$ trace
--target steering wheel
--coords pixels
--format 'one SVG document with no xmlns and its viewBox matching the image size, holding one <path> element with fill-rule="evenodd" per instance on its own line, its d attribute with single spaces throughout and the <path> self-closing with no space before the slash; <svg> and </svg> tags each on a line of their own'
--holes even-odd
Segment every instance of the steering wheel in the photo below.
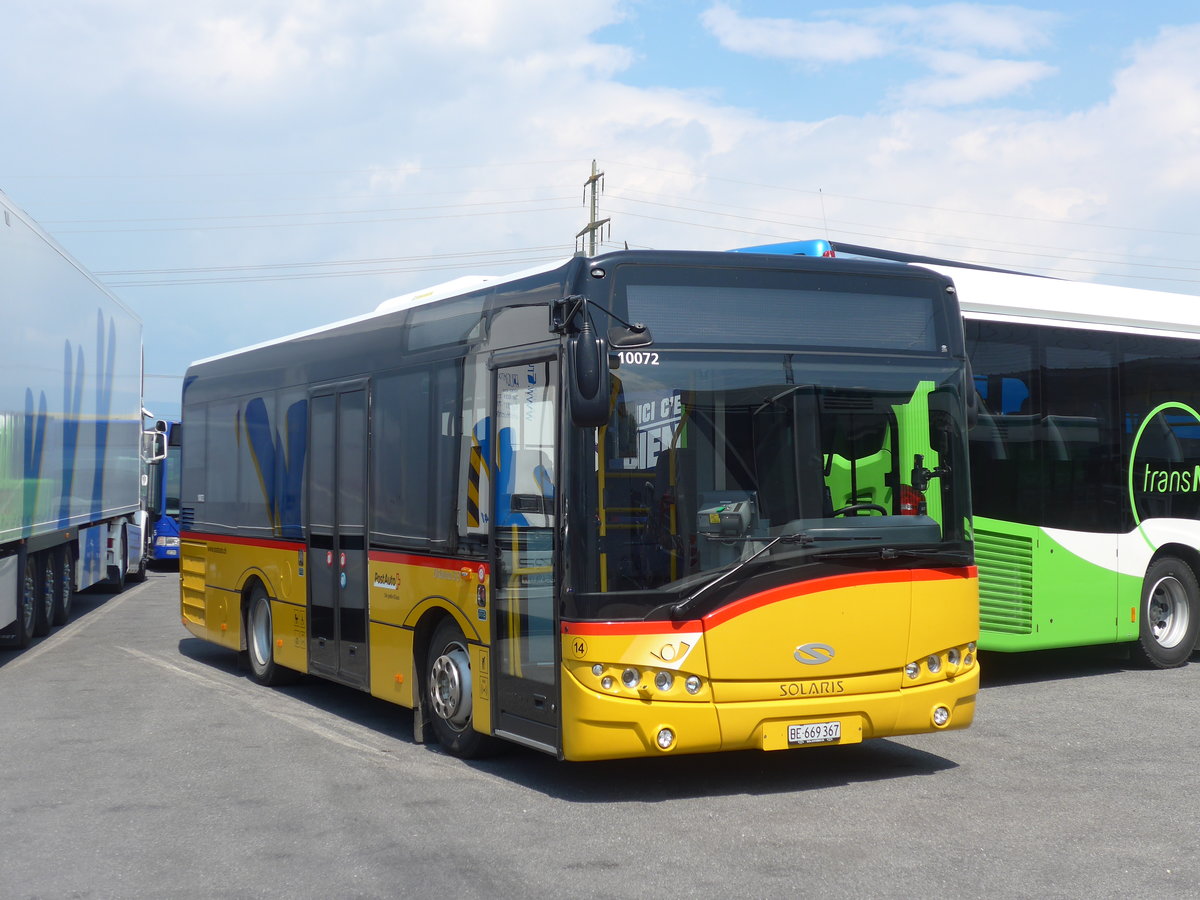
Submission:
<svg viewBox="0 0 1200 900">
<path fill-rule="evenodd" d="M 840 516 L 865 510 L 874 511 L 882 515 L 887 515 L 889 510 L 878 504 L 867 502 L 861 502 L 848 505 L 833 512 L 834 517 Z"/>
</svg>

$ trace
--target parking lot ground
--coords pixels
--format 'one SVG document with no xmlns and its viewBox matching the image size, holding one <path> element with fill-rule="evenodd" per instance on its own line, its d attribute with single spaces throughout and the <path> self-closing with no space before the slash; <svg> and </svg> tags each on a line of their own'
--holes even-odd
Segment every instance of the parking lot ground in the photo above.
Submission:
<svg viewBox="0 0 1200 900">
<path fill-rule="evenodd" d="M 313 677 L 279 690 L 252 684 L 233 653 L 192 638 L 179 623 L 177 575 L 161 571 L 120 594 L 81 594 L 72 622 L 20 653 L 0 652 L 0 898 L 629 897 L 1186 897 L 1200 895 L 1200 776 L 1192 762 L 1200 732 L 1200 664 L 1163 672 L 1136 670 L 1108 648 L 983 658 L 984 682 L 975 725 L 966 731 L 875 741 L 849 747 L 570 764 L 516 747 L 495 758 L 467 763 L 413 742 L 409 712 Z"/>
</svg>

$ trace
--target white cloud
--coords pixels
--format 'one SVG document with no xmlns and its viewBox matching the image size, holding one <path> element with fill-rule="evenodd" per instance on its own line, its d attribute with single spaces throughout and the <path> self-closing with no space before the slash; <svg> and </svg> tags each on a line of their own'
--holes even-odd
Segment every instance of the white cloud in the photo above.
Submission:
<svg viewBox="0 0 1200 900">
<path fill-rule="evenodd" d="M 857 15 L 881 28 L 899 30 L 902 42 L 915 45 L 960 48 L 965 47 L 1020 53 L 1048 44 L 1048 32 L 1062 19 L 1061 15 L 1012 6 L 998 6 L 964 3 L 952 3 L 918 8 L 908 5 L 895 5 L 843 11 L 844 15 Z"/>
<path fill-rule="evenodd" d="M 65 82 L 72 73 L 90 73 L 78 87 L 89 94 L 118 90 L 171 98 L 190 104 L 241 108 L 369 75 L 392 74 L 425 90 L 462 83 L 456 72 L 481 77 L 495 65 L 587 70 L 607 77 L 630 63 L 627 50 L 596 44 L 586 38 L 593 30 L 620 20 L 621 11 L 606 1 L 563 4 L 554 0 L 414 0 L 400 4 L 381 0 L 210 0 L 197 4 L 175 4 L 152 0 L 87 0 L 66 12 L 32 0 L 12 0 L 26 11 L 10 14 L 10 19 L 26 19 L 21 28 L 26 39 L 0 60 L 0 71 L 42 71 Z"/>
<path fill-rule="evenodd" d="M 922 55 L 933 73 L 931 77 L 916 80 L 904 86 L 898 93 L 904 103 L 917 106 L 942 106 L 965 105 L 998 99 L 1008 96 L 1055 72 L 1054 68 L 1042 62 L 982 59 L 970 54 L 941 51 Z"/>
<path fill-rule="evenodd" d="M 718 4 L 706 10 L 701 17 L 703 24 L 727 49 L 755 56 L 820 63 L 849 63 L 883 55 L 888 49 L 882 34 L 875 28 L 832 20 L 805 22 L 790 19 L 756 18 L 743 17 L 726 5 Z"/>
<path fill-rule="evenodd" d="M 939 106 L 967 104 L 1004 97 L 1053 72 L 1053 68 L 1041 62 L 983 58 L 983 51 L 1025 52 L 1046 43 L 1048 31 L 1060 17 L 1016 7 L 956 3 L 920 8 L 906 4 L 839 10 L 835 19 L 828 14 L 813 20 L 746 17 L 720 2 L 703 12 L 701 21 L 726 49 L 759 57 L 800 61 L 811 65 L 846 64 L 887 56 L 919 62 L 934 74 L 893 90 L 893 95 L 913 104 Z"/>
</svg>

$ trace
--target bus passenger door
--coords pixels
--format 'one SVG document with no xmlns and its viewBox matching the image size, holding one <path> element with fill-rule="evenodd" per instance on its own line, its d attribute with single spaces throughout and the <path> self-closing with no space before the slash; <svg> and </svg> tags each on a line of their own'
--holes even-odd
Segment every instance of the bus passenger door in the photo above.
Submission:
<svg viewBox="0 0 1200 900">
<path fill-rule="evenodd" d="M 311 671 L 360 688 L 367 685 L 366 487 L 367 395 L 364 385 L 333 387 L 313 394 L 310 400 L 310 462 L 308 480 L 308 504 L 309 664 Z"/>
<path fill-rule="evenodd" d="M 539 749 L 557 753 L 559 742 L 558 636 L 555 611 L 556 461 L 558 390 L 557 357 L 506 365 L 496 370 L 490 458 L 494 493 L 492 536 L 495 560 L 492 609 L 494 724 L 497 734 Z"/>
</svg>

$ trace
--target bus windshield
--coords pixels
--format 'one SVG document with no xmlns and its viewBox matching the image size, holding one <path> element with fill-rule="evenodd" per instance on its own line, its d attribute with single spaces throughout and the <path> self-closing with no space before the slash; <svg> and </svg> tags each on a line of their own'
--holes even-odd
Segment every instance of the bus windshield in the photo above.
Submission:
<svg viewBox="0 0 1200 900">
<path fill-rule="evenodd" d="M 961 565 L 965 559 L 966 479 L 960 367 L 952 361 L 843 354 L 712 353 L 666 350 L 619 356 L 611 418 L 592 446 L 583 439 L 578 463 L 586 473 L 573 480 L 574 508 L 597 509 L 574 564 L 576 589 L 568 593 L 569 614 L 583 618 L 640 618 L 689 596 L 734 566 L 746 565 L 793 568 L 835 558 L 892 559 L 901 554 L 945 555 L 944 563 Z"/>
</svg>

